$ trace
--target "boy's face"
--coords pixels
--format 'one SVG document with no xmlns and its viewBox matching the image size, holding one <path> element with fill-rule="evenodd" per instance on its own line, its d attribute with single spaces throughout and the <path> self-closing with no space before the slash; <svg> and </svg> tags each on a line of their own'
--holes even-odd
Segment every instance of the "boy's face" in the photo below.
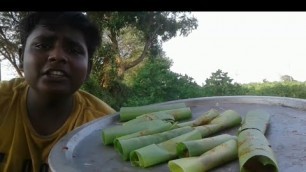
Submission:
<svg viewBox="0 0 306 172">
<path fill-rule="evenodd" d="M 38 25 L 32 32 L 27 39 L 23 55 L 24 64 L 23 65 L 24 75 L 31 88 L 40 93 L 53 94 L 61 94 L 68 95 L 74 93 L 84 82 L 88 74 L 88 54 L 85 40 L 82 34 L 78 31 L 69 27 L 53 28 L 49 28 L 45 26 Z"/>
</svg>

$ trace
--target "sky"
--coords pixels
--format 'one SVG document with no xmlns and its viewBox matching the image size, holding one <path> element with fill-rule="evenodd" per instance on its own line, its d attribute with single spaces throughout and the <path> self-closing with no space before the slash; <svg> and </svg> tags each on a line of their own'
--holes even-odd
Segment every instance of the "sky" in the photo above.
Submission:
<svg viewBox="0 0 306 172">
<path fill-rule="evenodd" d="M 233 79 L 233 82 L 242 83 L 261 82 L 265 79 L 269 81 L 280 81 L 281 75 L 288 75 L 299 81 L 306 81 L 306 63 L 303 62 L 306 60 L 306 12 L 191 12 L 198 20 L 198 28 L 186 37 L 178 36 L 164 43 L 163 46 L 166 56 L 173 60 L 173 65 L 170 69 L 174 72 L 182 74 L 186 74 L 191 77 L 199 84 L 205 84 L 205 79 L 209 77 L 220 68 L 223 72 L 227 72 L 229 77 Z"/>
<path fill-rule="evenodd" d="M 13 68 L 7 60 L 2 60 L 4 61 L 0 61 L 1 67 L 0 66 L 1 72 L 0 71 L 1 76 L 1 80 L 8 80 L 14 77 L 17 77 L 18 76 L 14 69 Z"/>
<path fill-rule="evenodd" d="M 205 79 L 210 77 L 212 73 L 220 69 L 224 72 L 227 72 L 229 77 L 233 79 L 233 82 L 242 83 L 261 82 L 265 79 L 269 81 L 280 81 L 281 75 L 288 75 L 299 81 L 306 81 L 306 65 L 304 62 L 306 59 L 306 12 L 224 12 L 191 12 L 198 20 L 198 28 L 194 30 L 186 37 L 178 36 L 164 43 L 163 46 L 166 56 L 173 60 L 171 71 L 182 74 L 186 74 L 191 77 L 200 85 L 205 83 Z M 16 76 L 10 69 L 9 71 L 6 63 L 2 61 L 2 80 L 8 79 Z"/>
</svg>

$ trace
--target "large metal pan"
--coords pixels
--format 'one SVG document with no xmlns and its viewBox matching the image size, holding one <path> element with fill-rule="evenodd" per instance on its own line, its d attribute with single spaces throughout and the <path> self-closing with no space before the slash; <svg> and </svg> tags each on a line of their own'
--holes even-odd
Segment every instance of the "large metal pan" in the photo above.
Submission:
<svg viewBox="0 0 306 172">
<path fill-rule="evenodd" d="M 192 109 L 193 119 L 212 108 L 223 111 L 229 109 L 236 110 L 243 118 L 249 110 L 257 109 L 261 109 L 265 110 L 271 114 L 271 120 L 268 128 L 265 134 L 275 154 L 281 172 L 306 172 L 306 100 L 300 99 L 280 97 L 262 96 L 226 96 L 222 97 L 210 97 L 187 99 L 165 102 L 164 104 L 183 102 Z M 95 120 L 80 127 L 68 134 L 57 143 L 50 152 L 49 159 L 49 165 L 52 171 L 57 172 L 133 172 L 153 172 L 170 171 L 165 163 L 148 168 L 133 167 L 129 161 L 123 161 L 119 155 L 112 146 L 106 146 L 102 144 L 101 132 L 103 128 L 113 126 L 119 122 L 119 114 L 117 113 L 106 117 Z M 238 159 L 214 169 L 212 172 L 239 172 L 239 164 Z M 237 127 L 216 134 L 226 133 L 236 135 Z"/>
</svg>

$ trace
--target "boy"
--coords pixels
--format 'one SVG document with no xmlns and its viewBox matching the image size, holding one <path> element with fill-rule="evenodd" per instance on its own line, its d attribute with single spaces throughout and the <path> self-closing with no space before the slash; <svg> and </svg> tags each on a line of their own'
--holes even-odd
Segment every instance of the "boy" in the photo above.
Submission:
<svg viewBox="0 0 306 172">
<path fill-rule="evenodd" d="M 77 127 L 92 120 L 116 112 L 109 105 L 94 96 L 79 89 L 90 73 L 92 64 L 91 59 L 96 49 L 100 44 L 100 34 L 98 30 L 86 17 L 82 12 L 36 12 L 30 14 L 20 22 L 21 49 L 19 54 L 24 74 L 24 78 L 16 78 L 9 81 L 5 81 L 0 84 L 0 171 L 32 171 L 36 172 L 43 171 L 48 171 L 48 167 L 47 163 L 50 150 L 59 139 Z"/>
</svg>

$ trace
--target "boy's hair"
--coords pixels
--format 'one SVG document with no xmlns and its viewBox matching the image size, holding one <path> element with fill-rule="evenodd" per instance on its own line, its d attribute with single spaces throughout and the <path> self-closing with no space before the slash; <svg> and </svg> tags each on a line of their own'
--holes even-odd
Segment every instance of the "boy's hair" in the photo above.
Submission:
<svg viewBox="0 0 306 172">
<path fill-rule="evenodd" d="M 93 23 L 81 12 L 30 12 L 26 17 L 22 19 L 19 25 L 20 40 L 21 42 L 22 50 L 24 50 L 27 38 L 35 28 L 38 25 L 43 24 L 49 26 L 60 25 L 64 25 L 69 26 L 81 32 L 84 36 L 88 52 L 88 59 L 91 66 L 92 61 L 92 57 L 94 53 L 101 43 L 101 37 L 98 27 Z"/>
</svg>

